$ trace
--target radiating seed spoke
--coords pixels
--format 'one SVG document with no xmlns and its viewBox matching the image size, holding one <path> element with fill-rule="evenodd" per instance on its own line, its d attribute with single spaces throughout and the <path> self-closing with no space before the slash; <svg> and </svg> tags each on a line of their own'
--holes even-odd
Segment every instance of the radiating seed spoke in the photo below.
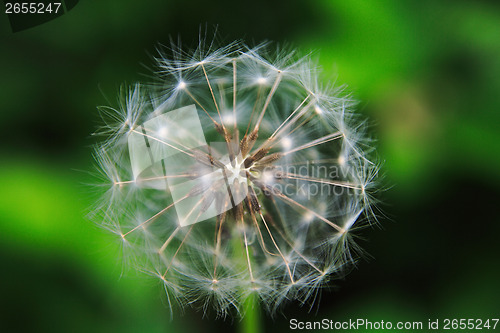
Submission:
<svg viewBox="0 0 500 333">
<path fill-rule="evenodd" d="M 335 133 L 330 134 L 318 139 L 316 139 L 310 142 L 290 150 L 282 153 L 282 154 L 286 155 L 299 151 L 319 145 L 328 142 L 335 140 L 336 140 L 343 137 L 343 134 L 339 132 L 335 132 Z"/>
<path fill-rule="evenodd" d="M 289 263 L 286 259 L 282 253 L 273 236 L 270 230 L 262 213 L 260 213 L 260 214 L 262 221 L 264 224 L 273 243 L 280 255 L 282 259 L 286 266 L 290 279 L 293 285 L 295 282 L 293 276 L 293 275 L 290 268 Z"/>
<path fill-rule="evenodd" d="M 344 234 L 345 230 L 336 224 L 317 213 L 294 200 L 281 193 L 277 192 L 279 193 L 274 193 L 277 197 L 282 199 L 286 202 L 293 206 L 296 206 L 308 212 L 309 212 L 324 222 L 331 226 L 338 231 Z"/>
</svg>

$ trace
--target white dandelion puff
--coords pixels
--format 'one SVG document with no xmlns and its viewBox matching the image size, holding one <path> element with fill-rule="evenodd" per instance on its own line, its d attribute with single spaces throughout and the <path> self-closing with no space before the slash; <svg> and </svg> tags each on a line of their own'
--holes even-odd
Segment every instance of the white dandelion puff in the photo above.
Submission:
<svg viewBox="0 0 500 333">
<path fill-rule="evenodd" d="M 271 313 L 289 301 L 314 303 L 321 288 L 344 274 L 356 259 L 358 248 L 352 241 L 351 233 L 365 223 L 373 220 L 378 168 L 371 158 L 373 148 L 365 133 L 366 126 L 353 111 L 354 102 L 341 88 L 320 84 L 318 65 L 308 56 L 300 58 L 293 52 L 279 49 L 273 52 L 267 43 L 251 48 L 236 42 L 223 47 L 215 47 L 213 43 L 202 43 L 191 53 L 174 46 L 169 57 L 163 51 L 156 59 L 155 81 L 147 85 L 137 84 L 122 94 L 120 108 L 102 108 L 104 124 L 99 132 L 108 138 L 95 149 L 95 157 L 105 192 L 94 208 L 94 218 L 116 235 L 138 269 L 158 278 L 166 291 L 169 304 L 198 306 L 206 313 L 212 309 L 219 315 L 243 313 L 242 306 L 248 297 L 256 297 Z"/>
</svg>

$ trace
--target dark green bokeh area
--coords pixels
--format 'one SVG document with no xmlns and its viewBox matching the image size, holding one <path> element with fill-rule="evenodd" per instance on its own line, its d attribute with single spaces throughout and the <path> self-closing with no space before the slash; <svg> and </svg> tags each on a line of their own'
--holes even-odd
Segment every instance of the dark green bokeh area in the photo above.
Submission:
<svg viewBox="0 0 500 333">
<path fill-rule="evenodd" d="M 290 44 L 319 58 L 327 79 L 346 84 L 360 102 L 359 109 L 374 125 L 372 129 L 383 165 L 384 181 L 382 227 L 362 230 L 360 243 L 369 255 L 352 273 L 322 294 L 320 305 L 310 310 L 292 304 L 273 320 L 265 316 L 263 327 L 268 331 L 288 331 L 289 319 L 310 320 L 332 319 L 338 321 L 361 318 L 377 321 L 426 321 L 438 318 L 498 318 L 500 314 L 500 253 L 498 208 L 500 177 L 500 4 L 495 1 L 298 1 L 117 1 L 81 1 L 73 10 L 51 22 L 17 33 L 11 33 L 5 13 L 0 17 L 0 332 L 215 332 L 222 329 L 236 330 L 238 320 L 216 321 L 188 308 L 183 316 L 176 310 L 172 321 L 159 283 L 142 274 L 124 270 L 116 239 L 84 218 L 93 198 L 88 171 L 92 169 L 91 146 L 96 140 L 90 135 L 99 123 L 96 105 L 114 105 L 120 85 L 146 79 L 158 41 L 165 44 L 179 35 L 186 46 L 195 45 L 200 26 L 217 26 L 224 41 L 242 38 L 250 43 L 268 40 Z"/>
</svg>

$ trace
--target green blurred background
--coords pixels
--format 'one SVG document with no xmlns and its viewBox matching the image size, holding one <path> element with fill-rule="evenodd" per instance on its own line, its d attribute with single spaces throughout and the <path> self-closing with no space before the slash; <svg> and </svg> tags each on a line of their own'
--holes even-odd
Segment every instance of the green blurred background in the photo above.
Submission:
<svg viewBox="0 0 500 333">
<path fill-rule="evenodd" d="M 92 198 L 87 171 L 92 169 L 91 148 L 96 139 L 90 136 L 99 122 L 96 105 L 114 105 L 120 83 L 147 80 L 148 66 L 158 42 L 165 43 L 180 36 L 186 45 L 195 45 L 200 26 L 217 27 L 224 41 L 241 38 L 250 43 L 266 40 L 292 44 L 304 52 L 313 51 L 318 55 L 327 79 L 345 83 L 360 102 L 359 108 L 374 124 L 372 132 L 378 139 L 379 154 L 384 161 L 385 185 L 382 228 L 363 230 L 361 244 L 371 256 L 361 261 L 357 269 L 322 295 L 321 304 L 310 312 L 293 304 L 274 320 L 264 316 L 263 330 L 288 331 L 288 319 L 310 320 L 326 318 L 337 320 L 364 318 L 380 321 L 424 321 L 437 318 L 498 318 L 500 314 L 500 227 L 498 211 L 500 176 L 500 3 L 496 1 L 359 1 L 307 1 L 303 0 L 238 2 L 233 0 L 209 1 L 135 1 L 82 1 L 66 14 L 48 23 L 12 34 L 6 15 L 0 12 L 0 332 L 212 332 L 235 329 L 238 321 L 203 319 L 201 313 L 189 309 L 171 321 L 159 284 L 138 273 L 123 271 L 115 238 L 84 219 Z"/>
</svg>

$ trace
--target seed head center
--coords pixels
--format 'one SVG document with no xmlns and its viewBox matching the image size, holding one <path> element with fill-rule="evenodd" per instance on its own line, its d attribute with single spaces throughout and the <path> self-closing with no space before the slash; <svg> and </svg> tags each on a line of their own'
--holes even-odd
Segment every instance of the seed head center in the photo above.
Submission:
<svg viewBox="0 0 500 333">
<path fill-rule="evenodd" d="M 227 172 L 227 176 L 230 183 L 234 182 L 235 178 L 240 184 L 247 181 L 245 174 L 244 170 L 245 170 L 243 163 L 238 161 L 236 158 L 233 162 L 229 162 L 229 163 L 225 165 Z"/>
</svg>

